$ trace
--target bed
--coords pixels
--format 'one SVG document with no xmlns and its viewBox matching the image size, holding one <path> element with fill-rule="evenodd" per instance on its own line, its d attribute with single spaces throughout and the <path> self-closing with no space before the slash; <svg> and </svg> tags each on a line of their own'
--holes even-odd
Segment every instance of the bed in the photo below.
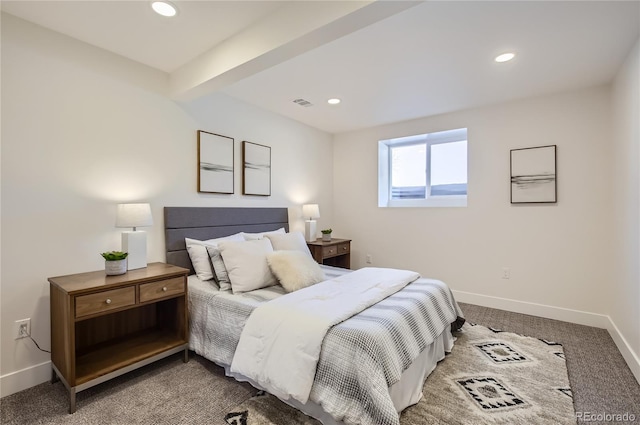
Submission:
<svg viewBox="0 0 640 425">
<path fill-rule="evenodd" d="M 399 425 L 399 412 L 420 400 L 425 379 L 453 346 L 452 328 L 460 327 L 465 320 L 448 287 L 440 281 L 419 278 L 383 300 L 330 328 L 324 337 L 309 397 L 304 403 L 293 398 L 279 397 L 285 402 L 328 425 L 356 424 Z M 220 289 L 215 283 L 199 279 L 194 273 L 188 278 L 190 317 L 190 350 L 225 368 L 226 374 L 240 381 L 248 381 L 257 388 L 264 389 L 257 381 L 233 371 L 231 366 L 242 332 L 252 312 L 270 301 L 279 300 L 287 293 L 282 286 L 276 285 L 239 294 Z M 185 238 L 205 240 L 246 232 L 266 232 L 288 227 L 289 216 L 287 208 L 235 208 L 165 207 L 166 262 L 194 270 L 185 243 Z M 327 280 L 353 276 L 349 270 L 321 265 Z"/>
</svg>

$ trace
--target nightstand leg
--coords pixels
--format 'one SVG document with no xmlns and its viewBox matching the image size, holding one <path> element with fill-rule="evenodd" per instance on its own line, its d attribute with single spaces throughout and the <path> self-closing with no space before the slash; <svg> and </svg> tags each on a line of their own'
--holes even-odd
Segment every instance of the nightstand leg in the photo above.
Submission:
<svg viewBox="0 0 640 425">
<path fill-rule="evenodd" d="M 76 393 L 75 388 L 71 388 L 69 391 L 69 399 L 70 397 L 69 404 L 69 412 L 70 414 L 75 413 L 76 409 Z"/>
<path fill-rule="evenodd" d="M 188 348 L 185 348 L 184 353 L 184 355 L 183 362 L 186 363 L 189 361 L 189 357 Z"/>
<path fill-rule="evenodd" d="M 60 380 L 59 379 L 57 375 L 57 374 L 53 368 L 52 367 L 51 384 L 53 384 Z"/>
</svg>

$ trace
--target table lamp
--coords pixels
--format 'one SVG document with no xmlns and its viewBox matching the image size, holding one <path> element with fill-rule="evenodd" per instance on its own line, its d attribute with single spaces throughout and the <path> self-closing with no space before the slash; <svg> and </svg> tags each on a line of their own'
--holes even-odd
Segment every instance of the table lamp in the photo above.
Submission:
<svg viewBox="0 0 640 425">
<path fill-rule="evenodd" d="M 302 208 L 303 214 L 304 219 L 305 217 L 305 237 L 306 241 L 311 242 L 316 240 L 317 234 L 317 223 L 315 219 L 320 217 L 318 204 L 304 204 Z"/>
<path fill-rule="evenodd" d="M 122 231 L 122 252 L 128 252 L 127 263 L 127 270 L 143 268 L 147 266 L 147 253 L 146 232 L 137 230 L 137 227 L 151 226 L 153 222 L 149 203 L 133 203 L 131 204 L 118 204 L 116 222 L 116 227 L 125 228 L 133 228 L 133 231 Z"/>
</svg>

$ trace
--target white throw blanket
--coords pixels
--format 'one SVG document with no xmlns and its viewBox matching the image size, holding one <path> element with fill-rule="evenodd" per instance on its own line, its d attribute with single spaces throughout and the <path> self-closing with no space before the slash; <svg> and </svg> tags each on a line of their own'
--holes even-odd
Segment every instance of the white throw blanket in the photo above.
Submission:
<svg viewBox="0 0 640 425">
<path fill-rule="evenodd" d="M 231 372 L 243 374 L 274 395 L 284 400 L 292 397 L 302 403 L 307 403 L 313 382 L 323 340 L 330 328 L 393 294 L 419 278 L 419 274 L 411 271 L 381 268 L 364 268 L 348 274 L 299 290 L 263 304 L 254 310 L 245 325 L 231 365 Z"/>
</svg>

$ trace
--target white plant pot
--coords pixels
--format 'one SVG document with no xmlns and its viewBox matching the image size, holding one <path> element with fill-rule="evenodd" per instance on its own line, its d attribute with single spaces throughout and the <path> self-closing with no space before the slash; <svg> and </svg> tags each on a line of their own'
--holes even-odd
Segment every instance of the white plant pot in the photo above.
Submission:
<svg viewBox="0 0 640 425">
<path fill-rule="evenodd" d="M 127 269 L 127 259 L 112 261 L 105 261 L 105 269 L 106 275 L 120 275 L 126 273 Z"/>
<path fill-rule="evenodd" d="M 330 242 L 332 238 L 331 235 L 332 234 L 324 234 L 323 232 L 322 237 L 322 241 L 329 242 Z"/>
</svg>

